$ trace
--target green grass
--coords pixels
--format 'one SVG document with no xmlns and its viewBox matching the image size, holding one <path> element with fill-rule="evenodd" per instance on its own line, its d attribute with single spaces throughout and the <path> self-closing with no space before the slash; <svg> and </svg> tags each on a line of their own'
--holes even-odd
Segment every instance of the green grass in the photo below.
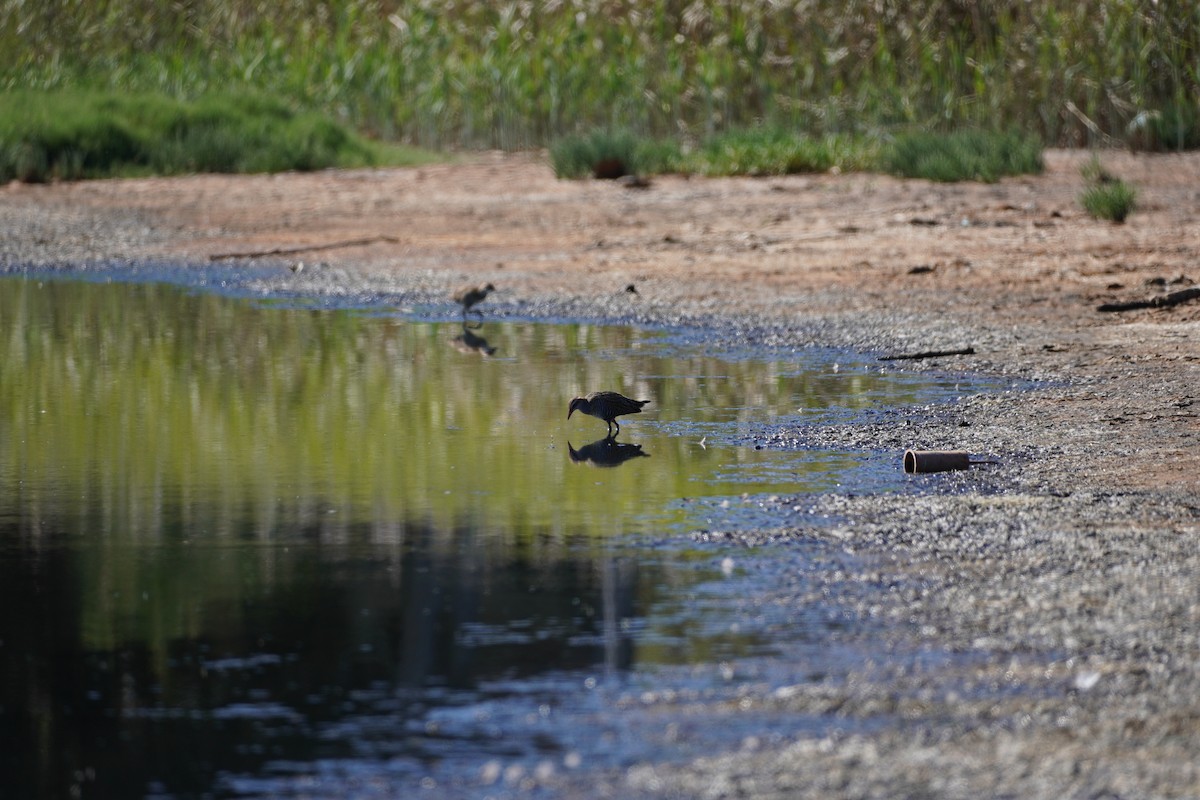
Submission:
<svg viewBox="0 0 1200 800">
<path fill-rule="evenodd" d="M 703 144 L 685 163 L 692 171 L 708 175 L 737 175 L 760 176 L 826 172 L 835 167 L 844 170 L 872 169 L 875 163 L 875 142 L 867 137 L 830 135 L 817 137 L 794 133 L 773 126 L 733 131 L 715 136 Z"/>
<path fill-rule="evenodd" d="M 129 94 L 69 90 L 40 92 L 16 91 L 0 94 L 0 182 L 15 179 L 32 182 L 154 174 L 271 172 L 431 161 L 434 155 L 405 146 L 368 141 L 320 114 L 298 112 L 282 101 L 247 93 L 208 94 L 188 103 L 155 93 Z M 678 139 L 645 137 L 628 130 L 604 130 L 561 138 L 549 148 L 555 174 L 565 178 L 682 172 L 706 175 L 777 175 L 838 170 L 882 170 L 943 180 L 995 180 L 999 175 L 1041 170 L 1039 148 L 1032 140 L 1008 134 L 967 133 L 904 136 L 885 146 L 877 136 L 829 134 L 817 137 L 775 126 L 763 126 L 719 133 L 687 151 Z"/>
<path fill-rule="evenodd" d="M 1200 107 L 1194 99 L 1173 104 L 1169 104 L 1150 117 L 1150 136 L 1147 149 L 1180 150 L 1200 148 Z"/>
<path fill-rule="evenodd" d="M 1005 175 L 1041 173 L 1043 167 L 1040 144 L 1032 138 L 1009 133 L 994 133 L 976 130 L 943 134 L 908 134 L 887 142 L 876 136 L 831 135 L 814 137 L 777 128 L 756 128 L 717 134 L 686 153 L 675 141 L 644 138 L 627 131 L 568 137 L 555 143 L 550 149 L 552 164 L 559 178 L 579 178 L 597 175 L 596 164 L 619 161 L 628 173 L 645 174 L 677 172 L 710 176 L 763 176 L 840 171 L 877 171 L 941 181 L 981 180 L 994 181 Z"/>
<path fill-rule="evenodd" d="M 1080 205 L 1094 218 L 1122 224 L 1136 208 L 1137 190 L 1105 169 L 1097 156 L 1094 156 L 1080 168 L 1081 175 L 1088 185 L 1079 196 Z"/>
<path fill-rule="evenodd" d="M 1085 210 L 1093 217 L 1119 223 L 1123 223 L 1136 206 L 1137 190 L 1120 180 L 1114 183 L 1097 185 L 1088 188 L 1081 194 L 1080 201 Z"/>
<path fill-rule="evenodd" d="M 1200 142 L 1200 5 L 1172 2 L 1039 0 L 985 3 L 881 3 L 876 0 L 745 0 L 699 3 L 653 0 L 635 4 L 577 0 L 552 3 L 442 3 L 425 0 L 205 0 L 183 3 L 0 0 L 0 90 L 82 88 L 197 98 L 215 91 L 258 92 L 316 112 L 374 138 L 438 148 L 529 148 L 597 130 L 629 130 L 643 138 L 700 143 L 727 132 L 762 127 L 796 131 L 818 141 L 828 135 L 875 135 L 897 130 L 999 129 L 1010 126 L 1050 145 L 1081 146 L 1114 140 L 1149 148 L 1190 147 Z"/>
<path fill-rule="evenodd" d="M 581 178 L 585 177 L 616 178 L 625 175 L 641 175 L 674 171 L 678 165 L 680 157 L 677 143 L 664 140 L 653 140 L 637 136 L 630 131 L 596 131 L 586 136 L 569 136 L 555 142 L 550 148 L 551 165 L 559 178 Z"/>
<path fill-rule="evenodd" d="M 898 176 L 947 182 L 969 180 L 994 182 L 1005 176 L 1040 173 L 1043 168 L 1041 143 L 1032 137 L 1011 133 L 996 133 L 979 130 L 963 130 L 947 134 L 927 133 L 914 133 L 898 136 L 884 151 L 881 162 L 882 170 Z"/>
<path fill-rule="evenodd" d="M 876 168 L 878 143 L 867 137 L 832 136 L 816 138 L 775 128 L 736 130 L 714 136 L 699 146 L 687 151 L 675 140 L 640 137 L 629 131 L 593 133 L 589 136 L 569 136 L 555 142 L 550 147 L 551 163 L 559 178 L 579 178 L 597 175 L 596 164 L 616 159 L 627 166 L 626 172 L 633 174 L 679 173 L 719 176 L 741 175 L 760 176 L 824 172 L 836 167 L 845 170 L 868 170 Z"/>
<path fill-rule="evenodd" d="M 156 94 L 125 94 L 79 91 L 47 92 L 17 91 L 0 94 L 0 180 L 39 181 L 153 174 L 166 175 L 203 172 L 236 173 L 312 170 L 335 166 L 350 167 L 421 160 L 422 153 L 373 144 L 319 114 L 296 112 L 280 101 L 252 94 L 212 94 L 188 103 Z"/>
</svg>

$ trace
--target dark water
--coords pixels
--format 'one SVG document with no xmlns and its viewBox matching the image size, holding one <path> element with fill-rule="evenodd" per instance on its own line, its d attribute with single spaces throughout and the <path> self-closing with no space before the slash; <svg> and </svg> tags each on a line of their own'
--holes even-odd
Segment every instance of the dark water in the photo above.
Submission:
<svg viewBox="0 0 1200 800">
<path fill-rule="evenodd" d="M 816 609 L 799 619 L 747 604 L 749 583 L 770 577 L 751 557 L 685 543 L 689 528 L 737 523 L 738 496 L 845 488 L 883 492 L 904 483 L 898 464 L 862 453 L 778 453 L 732 445 L 741 432 L 774 418 L 853 415 L 857 410 L 954 396 L 954 382 L 891 372 L 842 354 L 813 352 L 776 360 L 693 344 L 664 332 L 578 325 L 486 324 L 477 329 L 401 318 L 385 309 L 329 310 L 277 307 L 164 285 L 0 277 L 0 797 L 401 796 L 420 788 L 471 793 L 557 772 L 622 766 L 645 756 L 682 757 L 753 735 L 784 736 L 819 724 L 807 719 L 763 719 L 755 731 L 649 718 L 626 700 L 643 692 L 715 692 L 743 679 L 793 681 L 849 658 L 821 640 L 837 609 Z M 603 443 L 604 423 L 566 414 L 569 398 L 603 387 L 652 401 L 643 414 L 626 418 L 618 445 Z M 782 640 L 811 644 L 811 664 L 771 665 Z"/>
</svg>

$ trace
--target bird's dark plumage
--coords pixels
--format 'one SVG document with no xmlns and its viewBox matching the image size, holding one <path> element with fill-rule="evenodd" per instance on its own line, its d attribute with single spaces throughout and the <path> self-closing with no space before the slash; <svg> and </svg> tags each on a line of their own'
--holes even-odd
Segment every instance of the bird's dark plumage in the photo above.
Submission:
<svg viewBox="0 0 1200 800">
<path fill-rule="evenodd" d="M 620 425 L 615 421 L 618 416 L 641 412 L 643 406 L 650 402 L 649 400 L 634 400 L 612 391 L 601 391 L 572 399 L 569 406 L 568 419 L 576 410 L 604 421 L 608 424 L 609 437 L 614 437 L 620 430 Z M 614 424 L 617 429 L 613 431 Z"/>
<path fill-rule="evenodd" d="M 453 294 L 452 299 L 462 306 L 463 317 L 476 305 L 486 299 L 489 293 L 495 291 L 495 287 L 490 282 L 485 284 L 463 286 Z"/>
</svg>

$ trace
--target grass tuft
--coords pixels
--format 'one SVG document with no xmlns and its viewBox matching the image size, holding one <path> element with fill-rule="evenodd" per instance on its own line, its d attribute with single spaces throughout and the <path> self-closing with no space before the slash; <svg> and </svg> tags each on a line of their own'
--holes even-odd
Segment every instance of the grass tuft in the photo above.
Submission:
<svg viewBox="0 0 1200 800">
<path fill-rule="evenodd" d="M 595 131 L 586 136 L 569 136 L 555 142 L 550 149 L 552 167 L 559 178 L 577 179 L 589 176 L 602 179 L 613 179 L 628 175 L 652 174 L 673 171 L 680 161 L 679 146 L 670 141 L 643 139 L 628 131 Z"/>
<path fill-rule="evenodd" d="M 1080 195 L 1079 199 L 1082 206 L 1092 217 L 1117 223 L 1123 223 L 1136 208 L 1137 190 L 1106 170 L 1101 164 L 1098 156 L 1093 156 L 1080 170 L 1082 176 L 1089 185 Z"/>
<path fill-rule="evenodd" d="M 931 133 L 914 133 L 898 136 L 881 154 L 881 164 L 884 171 L 901 177 L 925 179 L 944 182 L 969 180 L 994 182 L 1005 176 L 1023 174 L 1040 174 L 1044 168 L 1040 142 L 1033 138 L 1015 133 L 998 133 L 980 130 L 964 130 L 947 134 Z"/>
<path fill-rule="evenodd" d="M 1137 190 L 1122 181 L 1097 185 L 1085 189 L 1080 198 L 1081 204 L 1090 215 L 1098 219 L 1104 219 L 1119 223 L 1123 223 L 1136 206 Z"/>
</svg>

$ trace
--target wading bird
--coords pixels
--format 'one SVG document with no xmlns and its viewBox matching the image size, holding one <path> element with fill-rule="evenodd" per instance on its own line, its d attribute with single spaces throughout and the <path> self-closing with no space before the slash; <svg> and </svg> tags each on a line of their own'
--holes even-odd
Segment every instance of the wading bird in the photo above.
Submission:
<svg viewBox="0 0 1200 800">
<path fill-rule="evenodd" d="M 592 392 L 584 397 L 576 397 L 570 401 L 568 419 L 576 410 L 604 421 L 608 424 L 608 437 L 613 438 L 620 432 L 620 425 L 616 421 L 617 416 L 641 412 L 642 408 L 650 400 L 634 400 L 612 391 Z M 615 424 L 616 432 L 612 431 Z"/>
<path fill-rule="evenodd" d="M 481 313 L 473 307 L 484 300 L 490 292 L 495 291 L 495 287 L 490 282 L 485 284 L 463 286 L 453 294 L 452 299 L 462 306 L 462 312 L 464 320 L 469 311 L 474 310 L 477 315 Z"/>
</svg>

